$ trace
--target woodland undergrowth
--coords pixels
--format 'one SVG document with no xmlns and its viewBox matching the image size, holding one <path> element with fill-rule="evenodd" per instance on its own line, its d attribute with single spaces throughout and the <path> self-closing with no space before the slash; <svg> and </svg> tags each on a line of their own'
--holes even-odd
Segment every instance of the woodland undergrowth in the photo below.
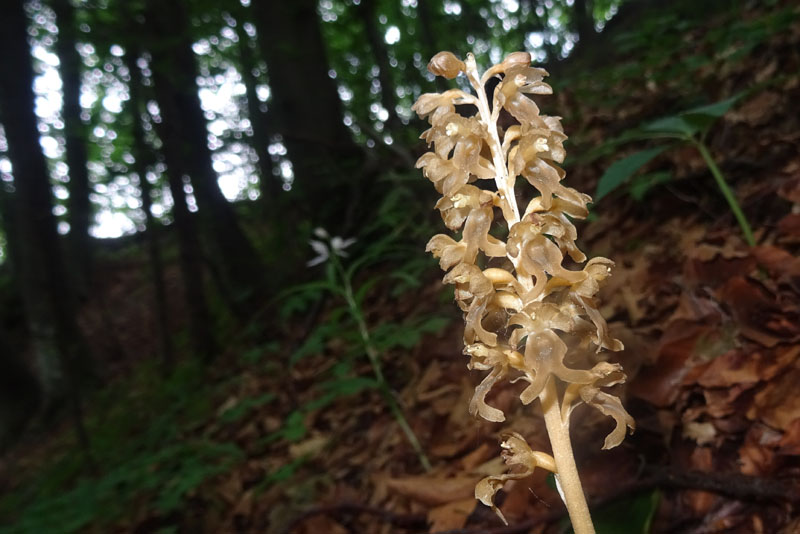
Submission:
<svg viewBox="0 0 800 534">
<path fill-rule="evenodd" d="M 800 214 L 800 124 L 794 107 L 800 99 L 800 11 L 790 1 L 747 4 L 693 23 L 662 14 L 611 36 L 614 60 L 598 68 L 566 62 L 553 79 L 555 95 L 541 104 L 543 113 L 562 115 L 570 140 L 567 168 L 570 187 L 593 192 L 610 166 L 639 152 L 653 157 L 617 176 L 617 184 L 590 207 L 589 222 L 579 229 L 584 251 L 616 260 L 615 272 L 601 296 L 611 334 L 627 346 L 618 356 L 629 377 L 624 403 L 637 421 L 637 432 L 612 452 L 578 444 L 599 444 L 614 426 L 589 409 L 575 409 L 572 435 L 581 476 L 598 532 L 721 532 L 794 532 L 799 524 L 796 498 L 800 451 L 800 412 L 795 391 L 800 375 Z M 528 409 L 517 408 L 524 384 L 498 385 L 485 400 L 506 413 L 505 423 L 477 422 L 466 409 L 479 379 L 468 372 L 461 352 L 463 325 L 452 305 L 453 290 L 442 286 L 436 264 L 421 250 L 438 223 L 427 213 L 435 201 L 417 170 L 383 177 L 395 192 L 347 251 L 343 266 L 365 258 L 350 282 L 392 395 L 433 466 L 427 474 L 377 386 L 358 326 L 346 303 L 329 290 L 326 266 L 307 270 L 309 283 L 272 304 L 277 326 L 265 340 L 261 318 L 240 331 L 211 370 L 184 362 L 162 388 L 159 367 L 139 364 L 92 400 L 87 425 L 95 444 L 99 473 L 86 474 L 65 430 L 3 460 L 0 532 L 284 532 L 291 534 L 362 532 L 505 532 L 496 516 L 473 499 L 476 482 L 504 472 L 497 437 L 508 427 L 519 429 L 534 450 L 548 450 L 544 423 Z M 750 223 L 755 246 L 749 246 L 703 155 L 692 145 L 632 139 L 625 133 L 691 109 L 727 101 L 743 94 L 708 122 L 702 138 Z M 557 533 L 566 515 L 552 477 L 539 470 L 523 480 L 510 481 L 494 501 L 514 529 Z M 297 231 L 303 241 L 314 238 L 311 224 Z M 397 226 L 407 230 L 400 238 L 382 241 Z"/>
</svg>

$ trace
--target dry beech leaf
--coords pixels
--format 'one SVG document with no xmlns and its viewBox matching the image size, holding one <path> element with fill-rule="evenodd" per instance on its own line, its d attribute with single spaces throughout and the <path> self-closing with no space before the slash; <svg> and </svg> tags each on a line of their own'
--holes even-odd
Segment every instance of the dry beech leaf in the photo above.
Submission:
<svg viewBox="0 0 800 534">
<path fill-rule="evenodd" d="M 782 342 L 795 342 L 800 340 L 800 325 L 785 314 L 774 297 L 765 289 L 741 277 L 733 277 L 719 291 L 720 300 L 726 303 L 730 308 L 742 335 L 767 347 L 772 347 Z"/>
<path fill-rule="evenodd" d="M 291 444 L 289 447 L 289 452 L 291 457 L 296 459 L 305 456 L 314 456 L 323 450 L 331 439 L 327 436 L 323 435 L 318 435 L 297 443 Z"/>
<path fill-rule="evenodd" d="M 793 421 L 800 417 L 800 397 L 797 393 L 797 387 L 800 382 L 800 369 L 794 367 L 766 385 L 755 397 L 753 407 L 746 413 L 751 420 L 757 418 L 776 429 L 786 430 Z"/>
<path fill-rule="evenodd" d="M 295 530 L 299 534 L 318 534 L 322 533 L 329 534 L 348 534 L 350 531 L 327 515 L 316 515 L 302 522 L 299 528 Z"/>
<path fill-rule="evenodd" d="M 463 528 L 468 518 L 475 508 L 477 504 L 475 498 L 468 498 L 452 502 L 430 509 L 428 513 L 428 518 L 430 525 L 430 531 L 433 532 Z"/>
<path fill-rule="evenodd" d="M 783 436 L 778 444 L 779 447 L 778 452 L 779 454 L 800 456 L 800 418 L 798 418 L 789 423 Z"/>
<path fill-rule="evenodd" d="M 413 477 L 395 478 L 386 480 L 387 489 L 423 504 L 435 506 L 453 502 L 471 497 L 474 492 L 474 486 L 481 477 L 469 476 L 461 476 L 449 478 L 440 477 L 412 476 Z"/>
</svg>

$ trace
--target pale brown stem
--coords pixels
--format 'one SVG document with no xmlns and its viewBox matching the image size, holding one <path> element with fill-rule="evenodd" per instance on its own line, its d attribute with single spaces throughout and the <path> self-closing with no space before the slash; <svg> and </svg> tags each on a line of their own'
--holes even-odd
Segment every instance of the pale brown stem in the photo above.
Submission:
<svg viewBox="0 0 800 534">
<path fill-rule="evenodd" d="M 559 483 L 575 534 L 595 534 L 594 528 L 575 462 L 569 434 L 569 419 L 562 419 L 555 380 L 551 377 L 539 398 L 542 405 L 547 430 L 553 451 Z"/>
<path fill-rule="evenodd" d="M 510 180 L 508 170 L 505 159 L 497 128 L 496 121 L 492 118 L 485 89 L 481 80 L 477 74 L 474 57 L 468 54 L 466 75 L 477 94 L 480 121 L 486 125 L 489 136 L 489 146 L 497 175 L 495 179 L 498 191 L 508 204 L 513 215 L 507 222 L 510 229 L 520 218 L 513 185 Z"/>
</svg>

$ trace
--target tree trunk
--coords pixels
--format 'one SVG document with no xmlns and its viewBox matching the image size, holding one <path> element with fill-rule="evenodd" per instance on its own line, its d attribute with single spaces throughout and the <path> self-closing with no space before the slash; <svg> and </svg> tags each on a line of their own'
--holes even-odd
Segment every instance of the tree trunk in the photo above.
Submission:
<svg viewBox="0 0 800 534">
<path fill-rule="evenodd" d="M 35 377 L 6 342 L 4 332 L 0 328 L 0 451 L 5 450 L 7 446 L 14 443 L 34 418 L 40 406 L 40 389 Z"/>
<path fill-rule="evenodd" d="M 54 216 L 49 175 L 44 157 L 39 148 L 39 135 L 34 111 L 33 72 L 30 51 L 27 41 L 27 22 L 22 0 L 0 1 L 0 48 L 3 52 L 3 59 L 0 63 L 0 122 L 4 124 L 14 181 L 13 216 L 16 233 L 15 246 L 10 250 L 17 255 L 13 260 L 38 365 L 39 377 L 46 405 L 54 409 L 59 399 L 67 394 L 75 421 L 78 438 L 88 455 L 88 437 L 82 424 L 80 384 L 91 369 L 85 342 L 75 322 L 75 310 L 70 281 L 66 278 Z"/>
<path fill-rule="evenodd" d="M 592 0 L 574 0 L 573 11 L 574 29 L 577 33 L 579 42 L 586 43 L 595 34 L 593 17 L 592 12 Z"/>
<path fill-rule="evenodd" d="M 343 109 L 335 83 L 328 74 L 330 69 L 321 33 L 316 0 L 267 1 L 260 0 L 253 3 L 252 9 L 259 36 L 258 44 L 267 63 L 271 92 L 270 109 L 293 166 L 295 180 L 293 184 L 293 210 L 311 218 L 318 224 L 329 225 L 334 232 L 341 218 L 341 207 L 329 201 L 333 191 L 342 186 L 353 187 L 362 153 L 355 144 L 349 131 L 343 123 Z"/>
<path fill-rule="evenodd" d="M 159 241 L 159 228 L 152 211 L 152 188 L 147 178 L 147 156 L 150 152 L 146 142 L 141 118 L 144 108 L 141 93 L 142 82 L 140 70 L 136 63 L 139 54 L 131 49 L 126 57 L 126 64 L 130 74 L 129 92 L 130 96 L 130 112 L 132 116 L 134 169 L 139 178 L 143 210 L 146 218 L 145 238 L 147 243 L 148 257 L 154 289 L 154 308 L 156 312 L 156 330 L 158 334 L 160 357 L 167 371 L 172 370 L 174 362 L 173 349 L 169 334 L 169 325 L 163 263 Z"/>
<path fill-rule="evenodd" d="M 249 35 L 242 28 L 244 21 L 241 17 L 237 22 L 235 29 L 238 39 L 239 55 L 242 79 L 246 90 L 247 110 L 252 130 L 251 143 L 258 158 L 259 184 L 261 196 L 266 205 L 275 206 L 282 191 L 280 179 L 274 175 L 272 161 L 268 151 L 271 134 L 267 115 L 261 111 L 256 89 L 257 83 L 255 71 L 257 64 L 251 48 L 253 42 Z"/>
<path fill-rule="evenodd" d="M 205 294 L 202 266 L 203 262 L 201 247 L 195 222 L 187 207 L 180 159 L 181 155 L 176 153 L 164 143 L 164 155 L 168 167 L 167 174 L 170 191 L 173 198 L 172 212 L 175 222 L 179 253 L 179 259 L 184 286 L 184 297 L 188 307 L 191 342 L 195 354 L 206 360 L 211 360 L 216 354 L 216 340 Z"/>
<path fill-rule="evenodd" d="M 77 287 L 79 296 L 86 298 L 91 277 L 92 254 L 89 230 L 92 214 L 90 199 L 90 187 L 87 164 L 87 129 L 81 119 L 80 95 L 82 62 L 76 47 L 76 26 L 74 9 L 69 0 L 52 0 L 52 6 L 55 12 L 59 31 L 56 48 L 60 63 L 59 71 L 62 81 L 63 102 L 62 113 L 66 146 L 66 161 L 69 171 L 69 195 L 67 216 L 70 227 L 69 237 L 70 245 L 70 270 Z"/>
<path fill-rule="evenodd" d="M 394 133 L 402 126 L 396 111 L 397 101 L 395 94 L 395 86 L 391 79 L 389 57 L 384 38 L 380 33 L 377 26 L 378 22 L 376 15 L 376 0 L 368 0 L 355 7 L 364 26 L 368 42 L 374 58 L 378 67 L 378 77 L 381 87 L 381 104 L 388 112 L 388 118 L 386 122 L 387 130 Z"/>
<path fill-rule="evenodd" d="M 254 248 L 239 225 L 232 206 L 223 195 L 217 182 L 218 177 L 212 166 L 211 153 L 207 143 L 207 124 L 201 107 L 195 80 L 197 69 L 193 54 L 188 15 L 182 2 L 164 2 L 151 0 L 148 6 L 147 24 L 152 32 L 151 63 L 156 96 L 162 117 L 164 151 L 172 154 L 172 162 L 168 161 L 170 176 L 179 179 L 184 174 L 190 177 L 203 229 L 212 250 L 211 259 L 220 267 L 227 289 L 236 305 L 234 312 L 243 319 L 263 304 L 263 269 Z M 175 167 L 179 161 L 181 170 Z"/>
</svg>

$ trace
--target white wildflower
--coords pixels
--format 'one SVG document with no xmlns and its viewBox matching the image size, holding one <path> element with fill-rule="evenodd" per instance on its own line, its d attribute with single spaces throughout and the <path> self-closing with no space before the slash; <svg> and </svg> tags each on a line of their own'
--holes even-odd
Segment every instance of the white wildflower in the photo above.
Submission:
<svg viewBox="0 0 800 534">
<path fill-rule="evenodd" d="M 309 268 L 325 262 L 330 258 L 331 252 L 340 257 L 347 257 L 348 253 L 344 250 L 356 242 L 355 238 L 344 239 L 338 236 L 330 237 L 328 233 L 324 228 L 318 227 L 312 232 L 322 240 L 310 240 L 309 244 L 317 256 L 306 263 Z"/>
</svg>

